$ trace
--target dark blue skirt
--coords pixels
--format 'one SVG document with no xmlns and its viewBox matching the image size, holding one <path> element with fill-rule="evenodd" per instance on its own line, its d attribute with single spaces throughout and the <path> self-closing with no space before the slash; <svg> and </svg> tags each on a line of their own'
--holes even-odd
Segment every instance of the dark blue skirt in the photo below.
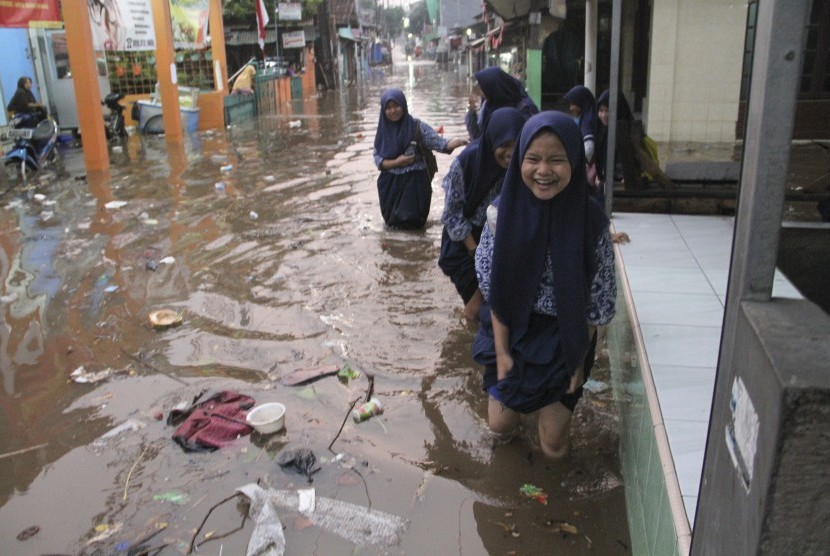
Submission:
<svg viewBox="0 0 830 556">
<path fill-rule="evenodd" d="M 381 211 L 384 221 L 388 226 L 402 229 L 420 229 L 425 226 L 429 213 L 432 194 L 431 181 L 426 170 L 415 170 L 401 174 L 395 174 L 382 170 L 377 181 L 377 185 Z"/>
<path fill-rule="evenodd" d="M 445 226 L 443 231 L 441 249 L 438 264 L 444 274 L 448 276 L 455 286 L 465 305 L 473 296 L 478 288 L 474 256 L 470 254 L 464 243 L 451 240 Z M 474 227 L 471 232 L 478 244 L 483 227 Z"/>
<path fill-rule="evenodd" d="M 530 413 L 556 402 L 560 402 L 572 412 L 582 393 L 582 385 L 572 394 L 566 394 L 572 376 L 566 366 L 558 320 L 553 317 L 532 312 L 527 332 L 512 348 L 513 368 L 504 379 L 498 380 L 490 306 L 484 302 L 480 315 L 481 323 L 473 345 L 473 358 L 485 367 L 482 387 L 489 395 L 509 408 L 520 413 Z M 591 342 L 584 364 L 584 380 L 588 379 L 594 358 L 595 335 Z"/>
</svg>

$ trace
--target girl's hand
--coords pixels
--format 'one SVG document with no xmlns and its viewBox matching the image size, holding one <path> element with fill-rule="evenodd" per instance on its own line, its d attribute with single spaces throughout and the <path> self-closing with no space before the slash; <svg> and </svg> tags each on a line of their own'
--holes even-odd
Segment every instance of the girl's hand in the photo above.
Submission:
<svg viewBox="0 0 830 556">
<path fill-rule="evenodd" d="M 511 355 L 508 353 L 498 354 L 498 352 L 496 356 L 497 370 L 497 376 L 498 380 L 503 380 L 512 368 L 514 363 Z"/>
<path fill-rule="evenodd" d="M 390 165 L 387 167 L 392 168 L 399 168 L 408 166 L 414 163 L 415 159 L 415 154 L 411 155 L 401 154 L 396 159 L 392 160 Z"/>
<path fill-rule="evenodd" d="M 583 366 L 580 366 L 571 378 L 570 382 L 569 387 L 566 393 L 568 394 L 572 394 L 576 392 L 578 388 L 582 386 L 584 382 L 584 375 Z"/>
<path fill-rule="evenodd" d="M 449 140 L 446 148 L 444 152 L 448 154 L 453 152 L 457 147 L 465 146 L 470 142 L 466 139 L 460 138 L 454 138 Z"/>
</svg>

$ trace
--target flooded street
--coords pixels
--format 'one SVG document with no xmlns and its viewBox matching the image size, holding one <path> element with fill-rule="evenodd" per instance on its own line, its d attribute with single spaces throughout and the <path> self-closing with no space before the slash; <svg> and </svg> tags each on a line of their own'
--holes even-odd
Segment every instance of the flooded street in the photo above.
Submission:
<svg viewBox="0 0 830 556">
<path fill-rule="evenodd" d="M 577 410 L 571 458 L 553 465 L 543 460 L 530 418 L 520 439 L 497 445 L 486 428 L 486 399 L 470 349 L 475 329 L 465 323 L 456 290 L 437 266 L 441 237 L 442 181 L 452 157 L 439 154 L 429 221 L 425 233 L 386 230 L 379 211 L 372 151 L 382 89 L 399 86 L 407 94 L 411 113 L 450 137 L 466 136 L 463 121 L 470 84 L 464 75 L 421 62 L 400 64 L 369 77 L 363 86 L 327 92 L 273 114 L 223 130 L 193 134 L 176 148 L 159 137 L 130 136 L 107 174 L 84 177 L 80 150 L 64 152 L 64 173 L 49 173 L 26 192 L 18 187 L 0 199 L 0 554 L 140 554 L 185 554 L 198 527 L 198 554 L 244 555 L 254 526 L 236 500 L 220 504 L 200 528 L 210 509 L 249 482 L 287 491 L 315 487 L 317 497 L 355 504 L 355 516 L 370 507 L 407 521 L 395 543 L 356 543 L 343 533 L 349 523 L 313 522 L 293 509 L 279 508 L 289 554 L 627 554 L 629 541 L 617 452 L 617 425 L 611 393 L 586 394 Z M 171 438 L 174 428 L 159 418 L 199 393 L 235 390 L 261 402 L 280 401 L 288 407 L 284 434 L 246 436 L 213 453 L 185 453 Z M 299 368 L 348 364 L 361 375 L 350 382 L 331 376 L 302 386 L 282 386 L 280 378 Z M 303 476 L 283 471 L 276 462 L 282 452 L 310 448 L 321 466 L 310 486 Z M 370 375 L 385 412 L 359 425 L 347 417 L 353 402 L 366 396 Z M 146 315 L 163 307 L 182 313 L 182 326 L 154 331 Z M 89 385 L 73 382 L 69 375 L 80 367 L 90 373 L 112 370 L 110 378 Z M 519 493 L 526 482 L 548 493 L 547 506 Z M 601 351 L 597 378 L 608 381 L 607 356 Z M 32 525 L 40 528 L 32 537 L 17 540 Z"/>
</svg>

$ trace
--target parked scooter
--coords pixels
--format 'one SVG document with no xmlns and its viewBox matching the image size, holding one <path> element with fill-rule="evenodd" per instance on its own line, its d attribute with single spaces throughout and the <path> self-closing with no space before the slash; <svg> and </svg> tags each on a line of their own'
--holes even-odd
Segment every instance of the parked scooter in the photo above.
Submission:
<svg viewBox="0 0 830 556">
<path fill-rule="evenodd" d="M 124 93 L 111 93 L 106 96 L 102 102 L 109 110 L 109 115 L 105 115 L 105 124 L 106 138 L 110 141 L 116 141 L 127 136 L 125 125 L 124 112 L 124 107 L 118 102 L 124 98 Z"/>
<path fill-rule="evenodd" d="M 25 180 L 46 165 L 54 161 L 58 155 L 56 148 L 58 136 L 58 128 L 55 120 L 50 117 L 44 119 L 37 115 L 20 113 L 13 116 L 9 123 L 8 137 L 14 140 L 14 144 L 4 158 L 4 165 L 8 173 Z"/>
</svg>

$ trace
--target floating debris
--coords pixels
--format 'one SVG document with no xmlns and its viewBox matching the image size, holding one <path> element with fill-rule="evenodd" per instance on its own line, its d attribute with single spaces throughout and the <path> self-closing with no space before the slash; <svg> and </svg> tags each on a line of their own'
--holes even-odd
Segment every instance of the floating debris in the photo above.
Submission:
<svg viewBox="0 0 830 556">
<path fill-rule="evenodd" d="M 34 536 L 40 531 L 40 527 L 36 525 L 26 528 L 19 533 L 16 537 L 18 541 L 25 541 Z"/>
<path fill-rule="evenodd" d="M 96 383 L 106 379 L 113 375 L 115 371 L 111 367 L 98 372 L 94 372 L 90 373 L 85 370 L 84 366 L 80 366 L 73 371 L 70 375 L 71 381 L 78 383 Z"/>
<path fill-rule="evenodd" d="M 105 204 L 105 208 L 110 209 L 118 209 L 123 207 L 128 204 L 126 201 L 110 201 Z"/>
<path fill-rule="evenodd" d="M 231 164 L 226 164 L 228 165 L 221 166 L 220 169 L 221 172 L 229 172 L 233 169 L 233 165 Z"/>
<path fill-rule="evenodd" d="M 162 309 L 150 312 L 148 315 L 148 319 L 153 327 L 159 329 L 167 328 L 180 325 L 183 321 L 183 313 L 168 309 Z"/>
<path fill-rule="evenodd" d="M 531 484 L 525 484 L 520 488 L 520 492 L 524 495 L 542 504 L 547 505 L 548 496 L 542 489 Z"/>
</svg>

